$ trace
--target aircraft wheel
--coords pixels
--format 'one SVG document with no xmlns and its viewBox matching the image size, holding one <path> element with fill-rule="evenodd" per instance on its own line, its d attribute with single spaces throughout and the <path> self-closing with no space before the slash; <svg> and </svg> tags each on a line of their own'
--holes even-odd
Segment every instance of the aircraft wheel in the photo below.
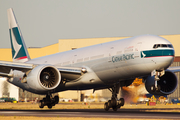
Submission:
<svg viewBox="0 0 180 120">
<path fill-rule="evenodd" d="M 55 104 L 58 104 L 59 102 L 59 96 L 55 96 L 54 98 L 55 100 Z"/>
<path fill-rule="evenodd" d="M 48 105 L 48 108 L 51 109 L 52 107 L 52 105 Z"/>
<path fill-rule="evenodd" d="M 120 106 L 124 106 L 124 98 L 120 98 Z"/>
<path fill-rule="evenodd" d="M 108 103 L 108 107 L 111 108 L 112 107 L 111 100 L 110 100 L 106 103 Z"/>
<path fill-rule="evenodd" d="M 119 106 L 116 106 L 112 107 L 113 111 L 117 111 L 118 107 Z"/>
<path fill-rule="evenodd" d="M 107 101 L 104 105 L 105 112 L 106 111 L 110 110 L 109 109 L 108 103 Z"/>
<path fill-rule="evenodd" d="M 44 102 L 41 100 L 39 103 L 39 108 L 44 108 Z"/>
<path fill-rule="evenodd" d="M 111 101 L 111 106 L 116 106 L 117 104 L 117 102 L 115 98 L 114 97 Z"/>
</svg>

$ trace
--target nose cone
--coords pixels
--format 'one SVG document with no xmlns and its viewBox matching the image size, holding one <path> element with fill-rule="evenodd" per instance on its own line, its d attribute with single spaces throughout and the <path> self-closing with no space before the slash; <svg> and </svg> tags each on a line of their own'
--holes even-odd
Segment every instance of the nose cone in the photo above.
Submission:
<svg viewBox="0 0 180 120">
<path fill-rule="evenodd" d="M 172 63 L 173 63 L 175 54 L 174 49 L 172 50 L 163 50 L 163 54 L 162 55 L 164 56 L 164 60 L 163 58 L 162 61 L 164 64 L 164 69 L 168 68 Z"/>
<path fill-rule="evenodd" d="M 174 49 L 169 49 L 171 50 L 162 50 L 162 56 L 167 56 L 174 57 L 175 55 Z"/>
<path fill-rule="evenodd" d="M 158 69 L 166 69 L 171 65 L 174 60 L 175 53 L 173 49 L 168 49 L 170 50 L 162 50 L 162 55 L 158 57 L 157 57 L 156 61 L 158 62 L 156 62 L 158 66 Z"/>
</svg>

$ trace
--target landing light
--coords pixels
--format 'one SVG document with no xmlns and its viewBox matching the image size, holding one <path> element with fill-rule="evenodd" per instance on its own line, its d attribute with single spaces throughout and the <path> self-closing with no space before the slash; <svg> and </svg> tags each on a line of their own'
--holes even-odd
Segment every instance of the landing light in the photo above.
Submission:
<svg viewBox="0 0 180 120">
<path fill-rule="evenodd" d="M 82 68 L 81 70 L 84 74 L 85 72 L 86 74 L 87 70 L 86 68 Z"/>
</svg>

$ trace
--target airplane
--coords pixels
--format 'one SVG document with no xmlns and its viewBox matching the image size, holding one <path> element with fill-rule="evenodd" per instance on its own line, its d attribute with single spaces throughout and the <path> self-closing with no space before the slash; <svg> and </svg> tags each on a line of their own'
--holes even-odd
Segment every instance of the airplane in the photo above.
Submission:
<svg viewBox="0 0 180 120">
<path fill-rule="evenodd" d="M 50 108 L 59 102 L 59 96 L 52 96 L 53 93 L 70 90 L 86 90 L 91 89 L 95 90 L 104 89 L 109 89 L 112 94 L 111 100 L 110 100 L 104 104 L 104 109 L 107 111 L 112 108 L 116 112 L 125 102 L 124 98 L 118 98 L 117 95 L 122 87 L 131 85 L 135 78 L 144 78 L 145 86 L 148 92 L 154 95 L 168 95 L 174 92 L 177 88 L 178 80 L 174 72 L 180 72 L 180 67 L 169 67 L 174 60 L 175 52 L 172 44 L 167 40 L 161 37 L 154 35 L 142 35 L 124 39 L 90 46 L 67 51 L 32 59 L 30 57 L 28 52 L 21 32 L 12 8 L 7 10 L 8 15 L 9 29 L 12 52 L 12 56 L 13 62 L 0 61 L 0 76 L 6 77 L 8 82 L 25 90 L 37 94 L 46 95 L 46 97 L 40 100 L 39 107 L 42 108 L 46 106 Z"/>
</svg>

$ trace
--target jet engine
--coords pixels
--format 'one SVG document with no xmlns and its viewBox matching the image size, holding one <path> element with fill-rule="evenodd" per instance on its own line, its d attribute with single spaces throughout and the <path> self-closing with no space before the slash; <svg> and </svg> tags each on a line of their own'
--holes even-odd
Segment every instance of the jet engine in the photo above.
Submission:
<svg viewBox="0 0 180 120">
<path fill-rule="evenodd" d="M 155 95 L 160 95 L 165 96 L 163 95 L 168 95 L 174 92 L 176 89 L 178 82 L 176 75 L 172 72 L 167 70 L 163 76 L 159 77 L 160 80 L 157 83 L 157 84 L 160 88 L 160 90 L 158 91 L 152 91 L 151 88 L 155 83 L 154 76 L 149 76 L 146 78 L 145 85 L 146 88 L 149 93 Z"/>
<path fill-rule="evenodd" d="M 58 69 L 52 66 L 48 65 L 40 65 L 36 67 L 30 71 L 26 78 L 27 82 L 27 83 L 31 89 L 33 89 L 39 91 L 49 91 L 54 89 L 59 85 L 61 81 L 61 77 L 60 73 Z"/>
</svg>

